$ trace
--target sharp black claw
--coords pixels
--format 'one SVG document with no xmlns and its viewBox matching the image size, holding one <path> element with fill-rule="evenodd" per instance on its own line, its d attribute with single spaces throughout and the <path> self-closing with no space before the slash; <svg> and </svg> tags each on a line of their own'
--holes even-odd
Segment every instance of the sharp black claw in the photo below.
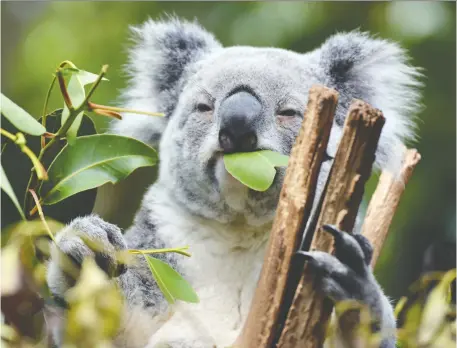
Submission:
<svg viewBox="0 0 457 348">
<path fill-rule="evenodd" d="M 324 231 L 328 232 L 329 233 L 336 239 L 336 238 L 340 239 L 342 237 L 342 233 L 344 233 L 336 227 L 336 226 L 328 224 L 324 224 L 322 227 Z"/>
<path fill-rule="evenodd" d="M 306 261 L 310 260 L 314 260 L 313 256 L 308 252 L 300 250 L 296 252 L 297 255 L 302 258 L 306 260 Z"/>
<path fill-rule="evenodd" d="M 326 151 L 324 154 L 323 162 L 329 161 L 334 159 L 334 157 L 330 156 Z"/>
</svg>

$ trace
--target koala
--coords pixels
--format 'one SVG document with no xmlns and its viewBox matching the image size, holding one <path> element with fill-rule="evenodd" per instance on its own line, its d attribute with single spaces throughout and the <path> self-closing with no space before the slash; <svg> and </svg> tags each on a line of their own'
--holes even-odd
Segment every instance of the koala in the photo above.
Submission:
<svg viewBox="0 0 457 348">
<path fill-rule="evenodd" d="M 271 187 L 265 192 L 254 191 L 239 183 L 225 169 L 223 159 L 225 153 L 270 150 L 289 155 L 303 119 L 310 87 L 316 83 L 338 90 L 339 100 L 327 152 L 331 158 L 336 151 L 349 105 L 354 98 L 361 99 L 382 110 L 386 118 L 376 154 L 375 168 L 397 171 L 404 151 L 404 143 L 414 138 L 414 121 L 412 117 L 420 98 L 420 70 L 410 65 L 406 52 L 396 44 L 359 31 L 335 34 L 312 52 L 300 53 L 278 48 L 249 47 L 245 46 L 223 47 L 214 37 L 197 23 L 172 18 L 149 21 L 132 29 L 133 43 L 126 69 L 131 79 L 121 98 L 124 107 L 163 112 L 166 116 L 162 118 L 128 114 L 112 125 L 110 132 L 133 137 L 160 149 L 159 177 L 147 190 L 131 227 L 125 231 L 95 215 L 77 218 L 57 234 L 58 248 L 53 248 L 47 274 L 47 282 L 56 299 L 64 300 L 66 292 L 75 283 L 58 267 L 61 251 L 79 265 L 85 257 L 94 257 L 120 287 L 125 299 L 125 310 L 116 343 L 118 347 L 151 347 L 194 348 L 225 347 L 233 344 L 245 322 L 260 271 L 285 172 L 284 168 L 279 168 Z M 334 301 L 354 299 L 367 305 L 378 322 L 377 329 L 386 332 L 381 347 L 395 347 L 394 330 L 396 326 L 392 306 L 370 270 L 371 246 L 363 236 L 346 234 L 328 225 L 325 229 L 335 237 L 336 255 L 315 251 L 306 253 L 307 260 L 317 272 L 322 291 Z M 191 258 L 169 253 L 157 255 L 188 279 L 199 296 L 199 304 L 179 302 L 169 306 L 141 257 L 131 266 L 118 265 L 112 256 L 115 250 L 174 247 L 189 245 L 192 251 Z M 318 196 L 324 186 L 332 161 L 323 162 L 318 182 Z M 86 237 L 104 245 L 104 251 L 93 251 L 83 241 Z M 58 328 L 55 333 L 58 344 L 63 338 Z M 84 239 L 71 231 L 82 232 Z"/>
</svg>

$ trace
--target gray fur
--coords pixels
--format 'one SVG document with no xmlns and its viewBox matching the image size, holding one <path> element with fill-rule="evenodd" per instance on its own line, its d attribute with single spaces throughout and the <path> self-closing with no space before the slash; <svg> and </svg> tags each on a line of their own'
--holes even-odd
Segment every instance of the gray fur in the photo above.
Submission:
<svg viewBox="0 0 457 348">
<path fill-rule="evenodd" d="M 124 292 L 130 310 L 119 339 L 119 346 L 143 346 L 149 341 L 148 347 L 207 347 L 212 344 L 229 345 L 242 325 L 263 259 L 263 255 L 285 171 L 279 170 L 272 187 L 265 192 L 252 191 L 231 181 L 223 168 L 218 138 L 224 99 L 238 91 L 247 91 L 261 103 L 261 113 L 254 119 L 258 147 L 289 154 L 302 121 L 309 89 L 315 83 L 338 89 L 340 99 L 328 149 L 330 156 L 335 154 L 348 106 L 353 98 L 362 99 L 383 111 L 387 121 L 381 136 L 376 159 L 376 167 L 396 171 L 403 153 L 403 143 L 414 137 L 411 113 L 418 102 L 418 70 L 408 65 L 406 54 L 398 45 L 358 32 L 336 34 L 314 51 L 302 54 L 276 48 L 234 47 L 224 48 L 207 32 L 197 24 L 172 19 L 168 21 L 149 21 L 133 30 L 134 42 L 127 69 L 131 76 L 129 86 L 122 95 L 127 107 L 166 112 L 166 118 L 125 114 L 123 120 L 112 125 L 112 132 L 135 137 L 154 146 L 160 142 L 160 171 L 158 180 L 147 192 L 132 227 L 124 235 L 124 243 L 119 229 L 93 216 L 75 220 L 70 226 L 104 243 L 108 251 L 119 247 L 138 248 L 161 248 L 189 242 L 196 251 L 190 260 L 170 253 L 161 256 L 201 290 L 203 298 L 228 307 L 237 302 L 237 311 L 221 309 L 217 316 L 210 318 L 204 300 L 196 307 L 178 307 L 170 320 L 161 320 L 170 310 L 142 260 L 117 278 Z M 371 257 L 369 244 L 361 238 L 343 237 L 341 249 L 355 253 L 356 259 L 345 257 L 349 253 L 334 256 L 313 252 L 314 260 L 321 260 L 318 268 L 323 271 L 322 284 L 326 294 L 338 300 L 354 298 L 367 304 L 380 321 L 381 328 L 395 328 L 392 308 L 367 265 Z M 143 311 L 160 322 L 150 331 L 151 338 L 138 339 L 138 345 L 127 340 L 129 330 L 134 332 L 134 312 Z M 77 257 L 91 255 L 91 251 L 65 229 L 59 235 L 59 245 L 66 253 Z M 53 292 L 62 297 L 69 285 L 57 267 L 57 257 L 53 256 L 48 275 L 48 281 Z M 318 194 L 322 189 L 330 165 L 325 162 L 319 180 Z M 219 321 L 225 318 L 235 328 L 230 332 L 227 322 L 221 322 L 222 331 L 217 331 Z M 186 319 L 187 308 L 195 308 L 195 317 Z M 394 337 L 384 341 L 385 347 L 394 347 Z M 198 321 L 200 314 L 211 324 Z"/>
</svg>

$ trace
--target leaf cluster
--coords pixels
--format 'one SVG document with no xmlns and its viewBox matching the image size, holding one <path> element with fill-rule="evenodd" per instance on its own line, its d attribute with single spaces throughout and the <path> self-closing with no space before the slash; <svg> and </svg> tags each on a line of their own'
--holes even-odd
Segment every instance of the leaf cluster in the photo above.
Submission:
<svg viewBox="0 0 457 348">
<path fill-rule="evenodd" d="M 2 276 L 1 290 L 3 315 L 7 324 L 2 330 L 3 343 L 15 346 L 45 346 L 46 328 L 43 314 L 46 306 L 51 309 L 62 306 L 51 295 L 45 280 L 46 269 L 45 264 L 49 257 L 51 244 L 55 243 L 54 234 L 64 225 L 45 216 L 45 206 L 56 204 L 76 194 L 102 185 L 108 182 L 115 183 L 125 178 L 137 168 L 156 165 L 158 159 L 156 151 L 147 145 L 135 139 L 119 135 L 105 134 L 78 135 L 82 119 L 90 113 L 120 119 L 122 112 L 139 113 L 157 117 L 163 114 L 139 110 L 132 110 L 96 104 L 91 99 L 101 81 L 108 81 L 105 77 L 107 66 L 102 67 L 100 74 L 96 75 L 79 69 L 69 60 L 60 64 L 54 75 L 44 103 L 43 113 L 38 120 L 4 95 L 1 96 L 0 112 L 18 131 L 14 134 L 2 128 L 2 136 L 19 148 L 31 161 L 32 168 L 22 207 L 9 181 L 2 164 L 0 181 L 1 189 L 10 197 L 23 220 L 2 230 L 2 250 L 1 254 Z M 122 297 L 117 287 L 92 259 L 85 260 L 79 269 L 62 252 L 61 267 L 75 283 L 64 299 L 68 314 L 65 329 L 65 346 L 109 346 L 118 329 L 122 311 Z M 154 278 L 170 303 L 179 300 L 198 303 L 198 297 L 193 289 L 173 268 L 149 255 L 166 252 L 174 252 L 190 257 L 185 247 L 154 250 L 129 250 L 130 254 L 142 254 L 147 260 Z M 47 113 L 47 102 L 57 81 L 63 101 L 61 109 Z M 41 137 L 41 151 L 37 155 L 27 146 L 28 137 Z M 43 158 L 51 153 L 50 149 L 61 149 L 53 157 L 49 166 L 44 165 Z M 61 119 L 59 128 L 53 133 L 48 121 Z M 129 262 L 133 259 L 120 254 L 118 262 Z M 38 212 L 39 219 L 34 218 Z"/>
</svg>

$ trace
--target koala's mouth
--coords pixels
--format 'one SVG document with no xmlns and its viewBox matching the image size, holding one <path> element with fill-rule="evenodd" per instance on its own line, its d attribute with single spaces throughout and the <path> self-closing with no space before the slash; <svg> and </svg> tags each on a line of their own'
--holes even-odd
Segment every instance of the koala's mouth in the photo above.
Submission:
<svg viewBox="0 0 457 348">
<path fill-rule="evenodd" d="M 221 189 L 221 185 L 225 182 L 221 182 L 220 173 L 218 174 L 220 166 L 219 161 L 223 161 L 223 157 L 225 153 L 222 151 L 216 151 L 209 159 L 206 165 L 206 174 L 210 181 L 213 186 L 219 191 Z M 241 185 L 243 185 L 229 173 L 225 169 L 226 178 L 230 178 L 229 181 L 233 183 L 235 182 Z M 256 149 L 255 151 L 269 150 L 271 149 L 265 149 Z M 277 175 L 274 180 L 275 183 L 277 179 Z M 252 191 L 251 188 L 247 190 Z M 225 166 L 224 164 L 224 170 Z"/>
</svg>

